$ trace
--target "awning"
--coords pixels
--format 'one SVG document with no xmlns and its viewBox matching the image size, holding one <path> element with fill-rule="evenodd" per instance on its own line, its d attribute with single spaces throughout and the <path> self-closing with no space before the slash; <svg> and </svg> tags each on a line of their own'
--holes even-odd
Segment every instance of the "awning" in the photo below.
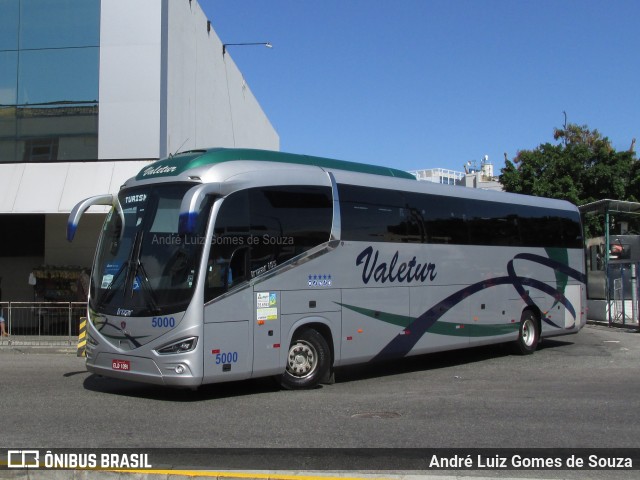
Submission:
<svg viewBox="0 0 640 480">
<path fill-rule="evenodd" d="M 84 199 L 96 195 L 108 193 L 117 193 L 124 182 L 135 175 L 151 161 L 104 161 L 77 163 L 64 162 L 56 163 L 22 163 L 0 164 L 0 214 L 15 213 L 69 213 L 75 204 Z M 92 207 L 91 212 L 106 211 L 106 207 Z"/>
<path fill-rule="evenodd" d="M 636 214 L 640 214 L 640 203 L 618 200 L 604 199 L 579 206 L 579 209 L 582 214 L 593 213 L 605 213 L 607 212 Z"/>
</svg>

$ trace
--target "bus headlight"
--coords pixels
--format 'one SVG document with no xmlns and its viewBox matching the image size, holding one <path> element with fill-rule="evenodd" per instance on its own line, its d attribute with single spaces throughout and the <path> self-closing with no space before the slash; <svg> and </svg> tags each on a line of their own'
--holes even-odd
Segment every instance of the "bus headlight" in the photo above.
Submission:
<svg viewBox="0 0 640 480">
<path fill-rule="evenodd" d="M 155 350 L 160 355 L 164 355 L 177 354 L 184 353 L 192 351 L 196 348 L 197 342 L 197 337 L 191 337 L 172 342 Z"/>
</svg>

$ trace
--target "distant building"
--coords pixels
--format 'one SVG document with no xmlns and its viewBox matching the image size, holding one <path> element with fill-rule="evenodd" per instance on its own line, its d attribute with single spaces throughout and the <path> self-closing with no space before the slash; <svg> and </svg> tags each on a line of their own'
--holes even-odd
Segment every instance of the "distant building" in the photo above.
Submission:
<svg viewBox="0 0 640 480">
<path fill-rule="evenodd" d="M 279 137 L 228 52 L 223 56 L 223 46 L 197 1 L 141 0 L 9 0 L 0 2 L 0 275 L 4 301 L 74 299 L 67 278 L 74 278 L 73 266 L 90 267 L 105 210 L 95 207 L 85 219 L 72 248 L 65 240 L 66 217 L 75 203 L 89 196 L 117 192 L 126 179 L 134 175 L 148 163 L 178 151 L 209 147 L 241 147 L 279 150 Z"/>
<path fill-rule="evenodd" d="M 413 174 L 418 180 L 451 185 L 457 185 L 464 177 L 464 172 L 450 170 L 439 168 L 432 169 L 425 169 L 408 172 Z"/>
<path fill-rule="evenodd" d="M 464 172 L 439 168 L 410 171 L 419 181 L 426 181 L 443 184 L 463 186 L 470 188 L 477 188 L 481 189 L 502 191 L 503 188 L 499 181 L 499 177 L 494 176 L 493 166 L 489 161 L 487 156 L 485 156 L 479 169 L 473 162 L 468 162 Z"/>
</svg>

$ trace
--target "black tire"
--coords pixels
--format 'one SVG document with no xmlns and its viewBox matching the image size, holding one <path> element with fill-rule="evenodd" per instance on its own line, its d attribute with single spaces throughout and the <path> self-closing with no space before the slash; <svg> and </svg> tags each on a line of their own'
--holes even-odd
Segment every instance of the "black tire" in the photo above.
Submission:
<svg viewBox="0 0 640 480">
<path fill-rule="evenodd" d="M 521 317 L 518 339 L 515 343 L 517 353 L 524 355 L 528 355 L 534 353 L 538 346 L 540 335 L 538 318 L 531 310 L 525 310 Z"/>
<path fill-rule="evenodd" d="M 321 334 L 314 329 L 309 328 L 298 331 L 295 335 L 289 347 L 287 358 L 287 363 L 285 372 L 279 378 L 279 382 L 282 387 L 290 390 L 299 389 L 308 389 L 317 386 L 323 378 L 325 378 L 330 367 L 330 351 L 327 342 Z"/>
</svg>

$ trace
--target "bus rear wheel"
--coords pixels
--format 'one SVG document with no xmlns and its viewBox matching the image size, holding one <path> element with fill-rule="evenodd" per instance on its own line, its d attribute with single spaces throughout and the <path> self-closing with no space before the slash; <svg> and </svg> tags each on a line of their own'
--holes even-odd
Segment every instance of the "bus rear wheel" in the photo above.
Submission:
<svg viewBox="0 0 640 480">
<path fill-rule="evenodd" d="M 307 328 L 296 333 L 293 338 L 288 351 L 286 368 L 279 380 L 280 385 L 287 389 L 305 389 L 312 388 L 318 385 L 328 372 L 330 365 L 330 353 L 328 345 L 323 336 L 317 331 L 311 328 Z"/>
<path fill-rule="evenodd" d="M 538 320 L 535 314 L 529 310 L 525 310 L 522 315 L 520 323 L 519 334 L 516 344 L 516 348 L 517 352 L 523 355 L 531 354 L 536 350 L 540 336 Z"/>
</svg>

